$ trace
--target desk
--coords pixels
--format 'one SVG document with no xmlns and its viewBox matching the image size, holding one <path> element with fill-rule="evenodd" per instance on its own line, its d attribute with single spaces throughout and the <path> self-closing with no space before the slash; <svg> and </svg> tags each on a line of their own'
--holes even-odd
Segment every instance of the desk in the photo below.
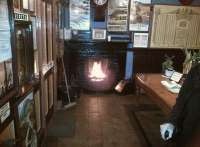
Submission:
<svg viewBox="0 0 200 147">
<path fill-rule="evenodd" d="M 173 107 L 176 102 L 176 97 L 179 95 L 169 92 L 161 83 L 161 81 L 165 79 L 161 74 L 136 74 L 135 79 L 137 89 L 138 88 L 142 88 L 151 99 L 161 108 L 164 113 L 168 115 L 171 111 Z"/>
</svg>

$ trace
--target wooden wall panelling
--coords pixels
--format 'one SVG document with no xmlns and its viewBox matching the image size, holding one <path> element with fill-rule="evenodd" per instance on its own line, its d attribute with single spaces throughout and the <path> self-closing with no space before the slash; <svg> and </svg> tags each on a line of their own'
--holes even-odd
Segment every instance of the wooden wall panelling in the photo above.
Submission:
<svg viewBox="0 0 200 147">
<path fill-rule="evenodd" d="M 48 81 L 49 87 L 48 85 L 49 89 L 49 109 L 52 109 L 53 107 L 54 102 L 53 101 L 53 92 L 54 94 L 53 87 L 53 76 L 54 78 L 53 74 L 50 74 L 49 77 Z"/>
<path fill-rule="evenodd" d="M 40 89 L 35 89 L 34 92 L 34 98 L 35 106 L 36 120 L 36 127 L 37 133 L 39 133 L 41 128 L 41 102 Z"/>
<path fill-rule="evenodd" d="M 54 111 L 57 104 L 57 58 L 58 42 L 58 27 L 57 22 L 58 18 L 57 15 L 58 17 L 57 11 L 58 13 L 57 6 L 57 2 L 56 0 L 52 2 L 52 21 L 53 37 L 52 35 L 53 39 L 53 51 L 52 51 L 54 63 L 54 79 L 53 77 L 54 81 L 53 83 L 54 87 L 53 85 L 54 91 Z"/>
<path fill-rule="evenodd" d="M 48 96 L 49 98 L 48 91 L 48 80 L 46 79 L 44 79 L 44 84 L 43 85 L 44 91 L 43 92 L 45 100 L 45 116 L 49 115 L 48 114 L 49 108 L 49 101 Z"/>
<path fill-rule="evenodd" d="M 42 59 L 42 64 L 46 64 L 48 63 L 47 58 L 47 26 L 46 11 L 46 5 L 45 1 L 41 1 L 41 7 L 42 11 L 41 15 L 42 19 L 42 56 L 41 61 Z M 42 90 L 44 102 L 44 113 L 46 117 L 48 113 L 48 82 L 42 75 Z M 45 118 L 45 122 L 46 124 L 46 120 Z"/>
<path fill-rule="evenodd" d="M 43 61 L 43 48 L 44 44 L 43 35 L 42 37 L 43 33 L 44 24 L 42 24 L 42 15 L 43 9 L 42 0 L 36 0 L 36 7 L 35 11 L 37 20 L 37 32 L 36 30 L 37 36 L 37 41 L 38 55 L 39 71 L 40 75 L 40 79 L 42 79 L 41 74 L 42 67 Z M 44 96 L 45 98 L 43 87 L 43 80 L 41 80 L 40 83 L 41 86 L 39 90 L 40 90 L 40 111 L 41 117 L 40 115 L 41 123 L 41 129 L 39 133 L 38 134 L 38 138 L 40 144 L 43 139 L 43 135 L 41 134 L 45 133 L 42 131 L 46 128 L 45 111 L 45 101 Z"/>
<path fill-rule="evenodd" d="M 152 48 L 144 49 L 135 49 L 137 48 L 133 49 L 134 55 L 134 62 L 133 67 L 134 73 L 158 73 L 162 72 L 162 63 L 164 62 L 165 58 L 165 54 L 166 54 L 171 57 L 171 56 L 175 56 L 174 60 L 173 58 L 175 70 L 182 72 L 182 64 L 184 60 L 185 56 L 183 52 L 183 51 L 176 49 L 150 49 Z"/>
<path fill-rule="evenodd" d="M 53 61 L 53 40 L 52 40 L 53 38 L 52 29 L 53 31 L 52 26 L 52 5 L 51 3 L 47 3 L 46 12 L 47 10 L 46 14 L 47 12 L 47 48 L 48 62 Z M 53 105 L 53 74 L 50 74 L 48 78 L 48 88 L 49 98 L 48 96 L 49 100 L 48 98 L 49 104 L 48 102 L 49 106 L 49 109 L 51 109 Z"/>
</svg>

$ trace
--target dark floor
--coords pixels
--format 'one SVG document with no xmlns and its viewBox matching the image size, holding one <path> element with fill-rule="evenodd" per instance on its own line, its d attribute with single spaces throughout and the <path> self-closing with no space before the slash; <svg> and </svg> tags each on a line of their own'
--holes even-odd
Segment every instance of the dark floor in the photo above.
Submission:
<svg viewBox="0 0 200 147">
<path fill-rule="evenodd" d="M 138 97 L 132 95 L 120 96 L 116 94 L 82 94 L 80 100 L 79 98 L 78 103 L 75 107 L 67 110 L 66 118 L 68 114 L 74 114 L 76 119 L 75 133 L 73 137 L 58 138 L 54 141 L 52 139 L 46 142 L 48 147 L 142 147 L 141 141 L 140 141 L 136 132 L 132 125 L 131 125 L 129 117 L 124 108 L 124 104 L 141 103 L 145 103 L 146 101 L 140 99 L 138 102 Z"/>
</svg>

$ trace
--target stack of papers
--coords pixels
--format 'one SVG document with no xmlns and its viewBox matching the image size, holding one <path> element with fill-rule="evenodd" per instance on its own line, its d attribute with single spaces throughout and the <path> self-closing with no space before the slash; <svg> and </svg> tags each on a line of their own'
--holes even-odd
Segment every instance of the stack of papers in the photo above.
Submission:
<svg viewBox="0 0 200 147">
<path fill-rule="evenodd" d="M 164 87 L 168 88 L 166 89 L 173 93 L 179 93 L 180 89 L 181 89 L 181 85 L 176 83 L 177 82 L 171 81 L 161 81 L 161 83 Z"/>
</svg>

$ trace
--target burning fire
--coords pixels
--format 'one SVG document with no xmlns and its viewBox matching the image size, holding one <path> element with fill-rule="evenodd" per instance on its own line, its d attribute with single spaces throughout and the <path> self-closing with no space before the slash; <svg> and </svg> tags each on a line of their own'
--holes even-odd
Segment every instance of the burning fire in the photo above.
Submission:
<svg viewBox="0 0 200 147">
<path fill-rule="evenodd" d="M 100 62 L 94 62 L 92 68 L 91 73 L 90 71 L 89 78 L 93 81 L 103 81 L 106 77 L 106 76 L 102 69 L 102 63 Z"/>
</svg>

